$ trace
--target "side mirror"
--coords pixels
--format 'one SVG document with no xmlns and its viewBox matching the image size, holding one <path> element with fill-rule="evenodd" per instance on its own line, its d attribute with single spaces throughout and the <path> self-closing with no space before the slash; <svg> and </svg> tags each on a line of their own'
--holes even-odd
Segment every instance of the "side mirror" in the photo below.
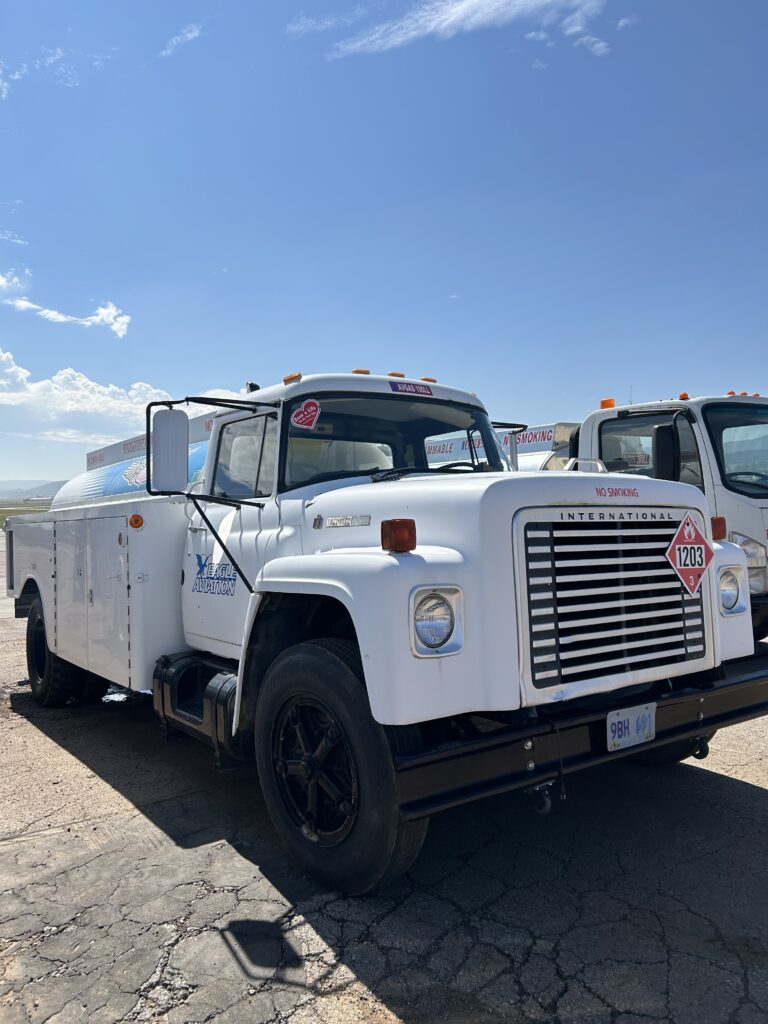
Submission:
<svg viewBox="0 0 768 1024">
<path fill-rule="evenodd" d="M 173 409 L 162 409 L 156 412 L 152 420 L 151 457 L 149 461 L 151 472 L 147 480 L 147 491 L 151 494 L 186 493 L 188 481 L 189 419 L 184 411 Z"/>
<path fill-rule="evenodd" d="M 652 459 L 655 478 L 664 480 L 675 481 L 679 480 L 679 454 L 676 429 L 672 423 L 657 424 L 653 429 L 652 444 Z"/>
<path fill-rule="evenodd" d="M 576 427 L 570 434 L 568 441 L 568 459 L 578 459 L 579 452 L 580 428 Z"/>
</svg>

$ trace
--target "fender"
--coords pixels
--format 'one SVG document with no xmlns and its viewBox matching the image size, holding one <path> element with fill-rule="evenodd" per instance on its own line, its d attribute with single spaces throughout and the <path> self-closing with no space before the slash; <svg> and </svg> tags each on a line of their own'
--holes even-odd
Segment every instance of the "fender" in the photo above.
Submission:
<svg viewBox="0 0 768 1024">
<path fill-rule="evenodd" d="M 24 590 L 30 582 L 34 583 L 41 600 L 43 607 L 43 613 L 45 621 L 55 623 L 55 617 L 52 613 L 49 617 L 50 608 L 48 606 L 49 600 L 46 594 L 46 590 L 42 582 L 38 577 L 37 573 L 28 572 L 24 579 L 24 583 L 19 587 L 14 588 L 19 596 L 14 598 L 14 607 L 19 600 Z M 55 636 L 48 635 L 47 640 L 55 640 Z M 51 650 L 55 651 L 55 646 L 51 646 Z"/>
<path fill-rule="evenodd" d="M 708 571 L 711 597 L 712 633 L 715 650 L 716 663 L 727 662 L 750 655 L 755 651 L 750 610 L 749 581 L 746 556 L 742 548 L 732 542 L 713 542 L 715 554 Z M 739 579 L 740 595 L 736 606 L 729 615 L 721 609 L 719 584 L 720 575 L 727 568 Z"/>
<path fill-rule="evenodd" d="M 233 736 L 237 730 L 240 714 L 244 681 L 248 655 L 248 645 L 253 625 L 265 595 L 269 593 L 294 593 L 309 594 L 333 597 L 343 604 L 354 621 L 352 613 L 352 598 L 348 588 L 337 582 L 285 576 L 268 580 L 263 572 L 257 579 L 252 595 L 250 595 L 246 612 L 237 677 L 237 685 L 232 726 Z M 293 561 L 293 559 L 281 559 L 281 564 L 286 561 Z"/>
<path fill-rule="evenodd" d="M 266 593 L 276 593 L 326 596 L 336 599 L 348 612 L 358 640 L 368 696 L 374 719 L 382 724 L 407 724 L 471 710 L 474 705 L 484 706 L 493 699 L 484 683 L 467 688 L 467 676 L 478 677 L 477 666 L 486 656 L 483 643 L 486 625 L 494 612 L 481 612 L 483 586 L 461 553 L 452 548 L 423 545 L 416 551 L 398 556 L 378 548 L 334 549 L 316 554 L 291 556 L 269 562 L 256 581 L 255 592 L 249 603 L 242 643 L 233 721 L 239 722 L 251 631 Z M 468 637 L 460 652 L 427 658 L 414 656 L 411 641 L 410 595 L 417 587 L 456 586 L 465 594 L 477 622 L 471 645 Z"/>
</svg>

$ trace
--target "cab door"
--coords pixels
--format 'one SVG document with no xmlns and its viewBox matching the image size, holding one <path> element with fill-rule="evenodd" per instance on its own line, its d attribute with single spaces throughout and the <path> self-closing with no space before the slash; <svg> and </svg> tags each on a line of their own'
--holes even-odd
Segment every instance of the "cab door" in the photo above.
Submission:
<svg viewBox="0 0 768 1024">
<path fill-rule="evenodd" d="M 191 645 L 227 657 L 239 657 L 250 590 L 267 556 L 268 548 L 278 530 L 279 512 L 274 498 L 277 445 L 277 416 L 270 412 L 229 421 L 220 428 L 215 461 L 207 484 L 212 498 L 202 496 L 198 499 L 208 521 L 195 509 L 191 514 L 185 553 L 182 605 L 186 641 Z M 239 506 L 218 502 L 216 498 L 242 502 Z"/>
</svg>

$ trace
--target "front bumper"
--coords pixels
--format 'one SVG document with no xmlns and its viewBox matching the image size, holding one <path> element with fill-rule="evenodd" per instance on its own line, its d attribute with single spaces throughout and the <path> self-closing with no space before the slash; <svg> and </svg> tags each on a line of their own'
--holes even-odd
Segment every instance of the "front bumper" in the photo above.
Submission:
<svg viewBox="0 0 768 1024">
<path fill-rule="evenodd" d="M 404 820 L 416 819 L 478 799 L 518 789 L 540 786 L 579 771 L 681 740 L 706 736 L 721 728 L 768 714 L 768 657 L 744 659 L 724 667 L 721 678 L 710 684 L 651 698 L 656 701 L 656 737 L 652 742 L 613 752 L 607 750 L 606 715 L 611 710 L 643 703 L 645 699 L 610 692 L 598 708 L 569 716 L 561 707 L 547 706 L 545 715 L 523 727 L 503 727 L 481 737 L 445 744 L 422 753 L 395 757 L 396 781 L 400 815 Z"/>
</svg>

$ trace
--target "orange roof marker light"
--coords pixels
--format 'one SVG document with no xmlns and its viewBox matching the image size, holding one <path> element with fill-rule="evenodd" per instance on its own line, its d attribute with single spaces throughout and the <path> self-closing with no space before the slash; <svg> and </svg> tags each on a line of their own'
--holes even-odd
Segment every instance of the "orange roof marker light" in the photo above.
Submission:
<svg viewBox="0 0 768 1024">
<path fill-rule="evenodd" d="M 368 369 L 357 368 L 350 371 L 354 374 L 369 375 L 371 370 Z"/>
<path fill-rule="evenodd" d="M 748 397 L 748 393 L 745 391 L 740 393 L 740 397 Z"/>
<path fill-rule="evenodd" d="M 683 401 L 687 401 L 690 397 L 688 393 L 684 391 L 683 391 L 679 393 L 679 400 Z"/>
<path fill-rule="evenodd" d="M 726 394 L 731 397 L 736 395 L 736 392 L 732 390 L 729 390 Z"/>
<path fill-rule="evenodd" d="M 600 407 L 602 410 L 611 409 L 615 408 L 615 399 L 611 398 L 603 398 L 600 403 Z"/>
<path fill-rule="evenodd" d="M 291 383 L 295 381 L 301 380 L 302 376 L 302 372 L 296 372 L 283 377 L 283 383 L 287 384 Z"/>
<path fill-rule="evenodd" d="M 433 377 L 424 376 L 420 378 L 421 381 L 429 383 L 438 383 L 437 379 Z"/>
<path fill-rule="evenodd" d="M 398 371 L 388 371 L 387 376 L 399 378 L 405 378 L 405 373 Z"/>
</svg>

